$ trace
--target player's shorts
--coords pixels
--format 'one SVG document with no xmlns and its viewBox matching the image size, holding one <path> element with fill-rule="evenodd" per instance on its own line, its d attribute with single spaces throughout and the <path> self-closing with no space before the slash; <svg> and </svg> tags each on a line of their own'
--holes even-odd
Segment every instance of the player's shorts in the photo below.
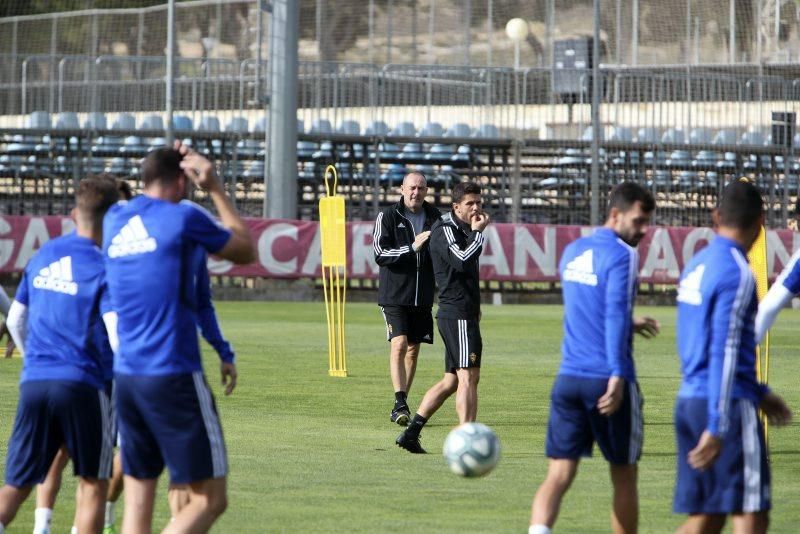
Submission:
<svg viewBox="0 0 800 534">
<path fill-rule="evenodd" d="M 688 454 L 697 444 L 707 425 L 708 400 L 704 398 L 678 398 L 675 407 L 675 421 L 677 445 L 677 476 L 673 506 L 674 512 L 685 514 L 720 514 L 745 513 L 765 511 L 771 509 L 770 490 L 770 473 L 763 431 L 755 402 L 744 399 L 732 399 L 728 431 L 724 440 L 720 456 L 707 471 L 701 472 L 694 469 L 688 463 Z"/>
<path fill-rule="evenodd" d="M 113 452 L 113 437 L 111 433 L 111 406 L 105 391 L 80 382 L 36 380 L 23 382 L 20 386 L 20 394 L 15 422 L 8 447 L 5 474 L 7 484 L 19 488 L 41 483 L 45 478 L 55 456 L 61 446 L 65 446 L 73 462 L 74 474 L 83 478 L 106 479 L 111 476 Z"/>
<path fill-rule="evenodd" d="M 455 373 L 458 368 L 481 368 L 482 341 L 478 319 L 452 319 L 439 317 L 436 322 L 445 347 L 445 373 Z"/>
<path fill-rule="evenodd" d="M 115 408 L 116 402 L 114 396 L 114 382 L 112 378 L 111 380 L 106 380 L 104 389 L 106 393 L 107 397 L 110 401 L 111 411 L 111 430 L 112 440 L 115 445 L 118 446 L 118 428 Z"/>
<path fill-rule="evenodd" d="M 221 426 L 212 394 L 201 370 L 193 373 L 161 376 L 141 376 L 117 375 L 115 382 L 118 420 L 124 473 L 138 479 L 149 479 L 158 477 L 166 464 L 172 483 L 188 483 L 226 476 L 228 472 L 227 455 Z"/>
<path fill-rule="evenodd" d="M 564 459 L 577 459 L 591 456 L 593 445 L 596 441 L 606 461 L 617 465 L 634 464 L 640 459 L 643 440 L 643 422 L 642 411 L 643 401 L 637 382 L 626 382 L 622 406 L 610 416 L 601 415 L 597 408 L 598 399 L 607 391 L 608 378 L 586 378 L 560 374 L 556 378 L 551 394 L 551 403 L 546 442 L 546 454 L 549 458 Z"/>
<path fill-rule="evenodd" d="M 385 319 L 387 331 L 387 340 L 390 341 L 393 337 L 405 335 L 409 343 L 414 344 L 424 343 L 433 344 L 433 322 L 431 308 L 427 307 L 401 306 L 381 306 L 381 310 Z"/>
</svg>

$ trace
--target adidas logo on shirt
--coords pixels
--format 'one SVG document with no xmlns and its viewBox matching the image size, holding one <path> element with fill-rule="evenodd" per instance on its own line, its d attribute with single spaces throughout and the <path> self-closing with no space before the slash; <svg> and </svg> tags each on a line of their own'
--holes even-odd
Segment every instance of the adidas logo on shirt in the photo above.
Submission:
<svg viewBox="0 0 800 534">
<path fill-rule="evenodd" d="M 593 251 L 589 249 L 579 256 L 575 258 L 567 264 L 563 274 L 563 280 L 591 286 L 596 286 L 598 283 L 597 275 L 593 272 Z"/>
<path fill-rule="evenodd" d="M 398 225 L 398 228 L 406 228 L 405 224 L 402 222 L 401 221 Z"/>
<path fill-rule="evenodd" d="M 70 256 L 65 256 L 45 267 L 40 270 L 38 275 L 33 280 L 33 284 L 34 288 L 47 290 L 74 296 L 78 291 L 78 284 L 73 281 L 73 277 L 71 265 L 72 261 Z"/>
<path fill-rule="evenodd" d="M 155 239 L 150 237 L 146 229 L 140 216 L 138 215 L 131 218 L 122 228 L 116 236 L 114 236 L 108 249 L 108 254 L 110 258 L 114 258 L 153 252 L 157 247 L 157 243 Z"/>
<path fill-rule="evenodd" d="M 702 305 L 702 294 L 700 290 L 703 275 L 705 269 L 705 265 L 701 264 L 681 280 L 678 291 L 677 301 L 692 305 Z"/>
</svg>

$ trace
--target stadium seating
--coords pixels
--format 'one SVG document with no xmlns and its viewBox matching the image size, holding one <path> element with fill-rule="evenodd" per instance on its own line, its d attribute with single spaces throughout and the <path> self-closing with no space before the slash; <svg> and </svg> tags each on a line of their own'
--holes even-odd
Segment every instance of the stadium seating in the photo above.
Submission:
<svg viewBox="0 0 800 534">
<path fill-rule="evenodd" d="M 444 134 L 444 137 L 467 138 L 471 136 L 471 130 L 470 126 L 464 123 L 456 123 L 451 125 Z"/>
<path fill-rule="evenodd" d="M 418 135 L 420 137 L 442 137 L 446 131 L 441 124 L 437 122 L 428 122 L 419 130 Z"/>
<path fill-rule="evenodd" d="M 339 125 L 336 131 L 341 134 L 354 135 L 360 135 L 361 131 L 360 125 L 357 121 L 353 120 L 343 120 Z"/>
<path fill-rule="evenodd" d="M 481 124 L 475 131 L 472 136 L 476 138 L 496 139 L 501 137 L 498 127 L 493 124 Z"/>
<path fill-rule="evenodd" d="M 412 137 L 416 136 L 416 129 L 413 123 L 407 121 L 403 121 L 396 124 L 394 128 L 389 132 L 388 136 Z"/>
<path fill-rule="evenodd" d="M 365 130 L 364 134 L 368 136 L 386 136 L 390 131 L 390 129 L 386 123 L 382 121 L 374 121 L 369 124 Z"/>
<path fill-rule="evenodd" d="M 333 129 L 329 120 L 323 118 L 319 118 L 313 120 L 309 133 L 320 134 L 328 134 L 333 133 Z"/>
</svg>

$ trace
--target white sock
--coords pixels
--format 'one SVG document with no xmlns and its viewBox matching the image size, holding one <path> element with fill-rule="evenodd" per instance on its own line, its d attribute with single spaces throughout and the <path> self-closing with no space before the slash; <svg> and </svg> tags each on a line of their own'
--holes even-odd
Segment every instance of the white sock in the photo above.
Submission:
<svg viewBox="0 0 800 534">
<path fill-rule="evenodd" d="M 105 517 L 104 528 L 107 527 L 113 526 L 115 522 L 115 502 L 107 501 L 105 507 Z"/>
<path fill-rule="evenodd" d="M 50 534 L 50 525 L 52 517 L 52 509 L 46 508 L 35 508 L 35 524 L 33 530 L 34 534 Z"/>
<path fill-rule="evenodd" d="M 78 534 L 78 528 L 76 526 L 72 526 L 70 532 L 70 534 Z"/>
<path fill-rule="evenodd" d="M 537 524 L 535 525 L 530 525 L 529 527 L 528 534 L 551 534 L 551 529 L 545 525 Z"/>
</svg>

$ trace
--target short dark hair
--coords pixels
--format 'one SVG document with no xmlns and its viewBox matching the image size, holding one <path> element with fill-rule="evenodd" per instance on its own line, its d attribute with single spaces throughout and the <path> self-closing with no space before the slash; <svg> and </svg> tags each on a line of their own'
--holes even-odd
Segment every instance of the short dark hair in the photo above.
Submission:
<svg viewBox="0 0 800 534">
<path fill-rule="evenodd" d="M 180 163 L 183 157 L 177 150 L 167 147 L 163 147 L 152 151 L 145 157 L 142 163 L 141 168 L 142 179 L 145 187 L 157 181 L 167 185 L 173 183 L 179 178 L 183 171 L 180 167 Z"/>
<path fill-rule="evenodd" d="M 452 193 L 452 203 L 460 203 L 465 195 L 472 194 L 481 194 L 481 187 L 477 184 L 473 182 L 460 182 L 454 186 Z"/>
<path fill-rule="evenodd" d="M 117 186 L 121 200 L 129 200 L 133 197 L 133 193 L 132 189 L 130 185 L 127 181 L 121 179 L 117 181 Z"/>
<path fill-rule="evenodd" d="M 83 216 L 87 216 L 96 224 L 101 224 L 103 218 L 110 207 L 119 200 L 119 193 L 115 179 L 108 175 L 99 175 L 97 176 L 88 176 L 80 181 L 78 187 L 76 194 L 76 205 L 78 210 Z"/>
<path fill-rule="evenodd" d="M 655 201 L 651 193 L 644 187 L 634 182 L 622 182 L 613 188 L 609 196 L 608 207 L 609 215 L 613 207 L 624 213 L 631 209 L 636 202 L 640 202 L 642 210 L 646 213 L 652 212 L 655 208 Z"/>
<path fill-rule="evenodd" d="M 752 183 L 746 180 L 734 180 L 724 188 L 717 210 L 720 225 L 743 230 L 749 229 L 758 223 L 764 211 L 762 196 L 758 188 Z"/>
</svg>

